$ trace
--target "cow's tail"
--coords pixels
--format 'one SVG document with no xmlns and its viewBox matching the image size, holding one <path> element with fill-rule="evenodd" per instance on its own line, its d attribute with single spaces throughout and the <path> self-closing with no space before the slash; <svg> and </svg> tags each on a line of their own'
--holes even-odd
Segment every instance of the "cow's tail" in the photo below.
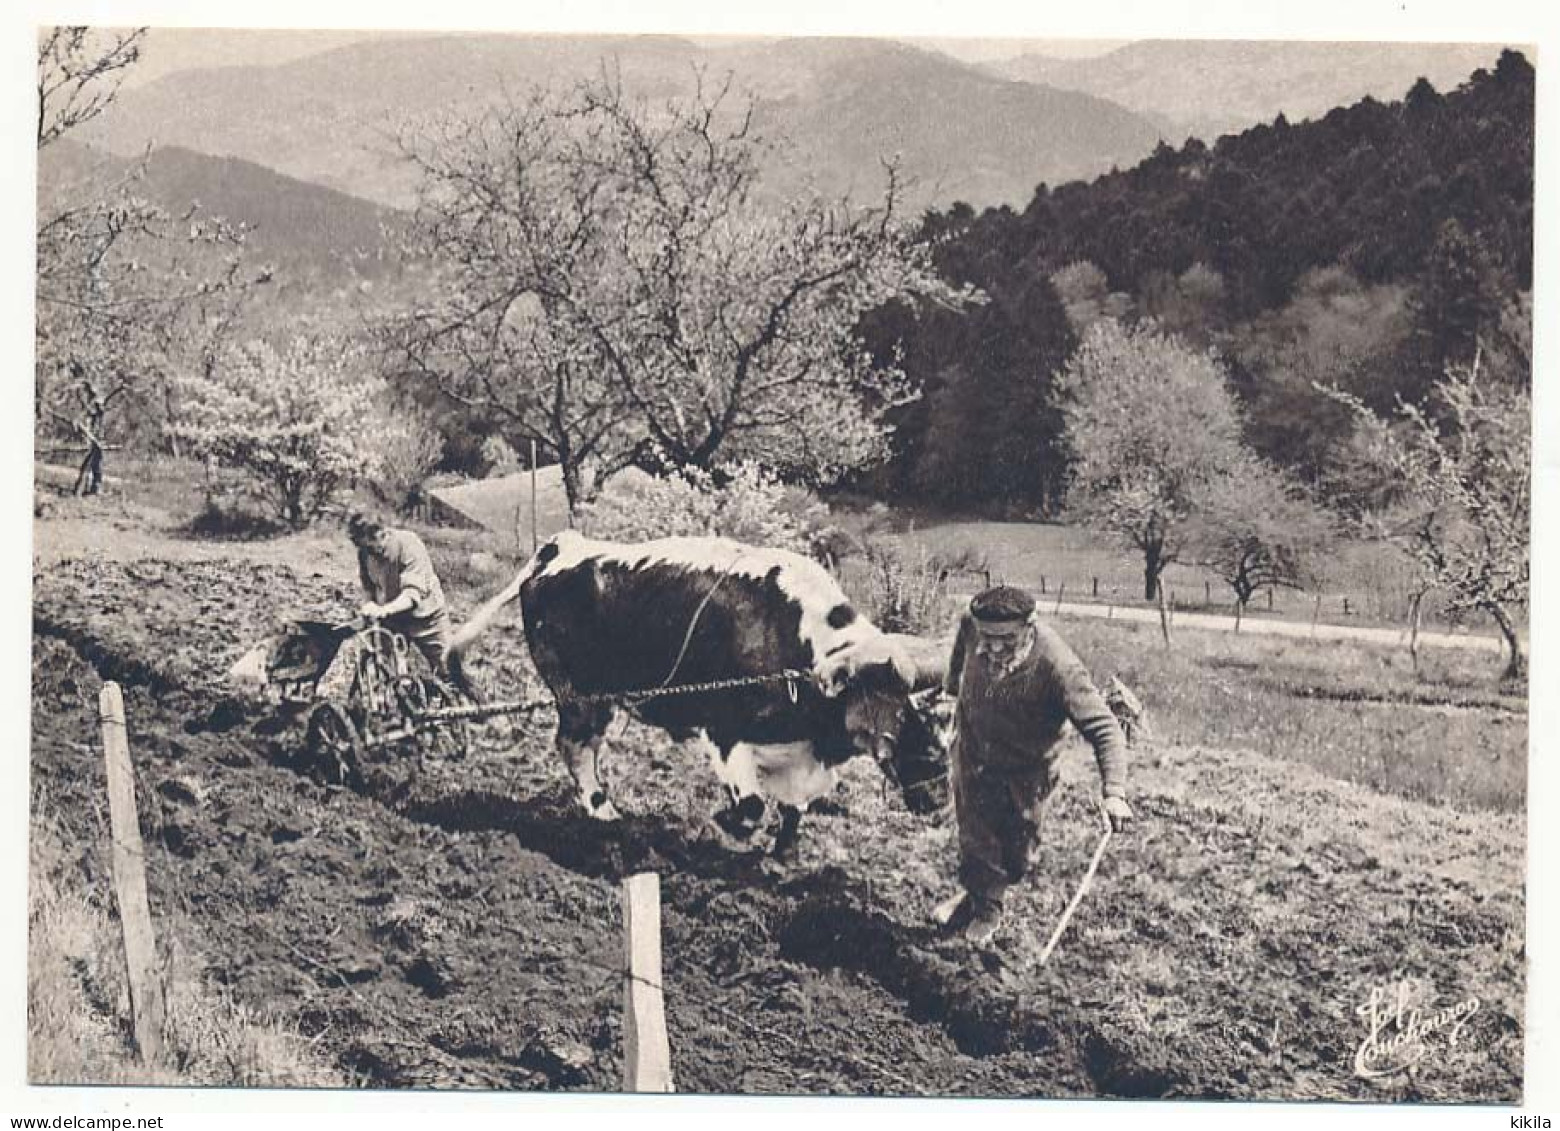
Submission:
<svg viewBox="0 0 1560 1131">
<path fill-rule="evenodd" d="M 465 623 L 456 630 L 449 641 L 446 660 L 451 678 L 458 688 L 470 696 L 472 689 L 463 667 L 464 654 L 476 640 L 486 632 L 507 607 L 518 598 L 524 585 L 544 563 L 557 553 L 555 547 L 551 556 L 540 552 L 531 559 L 505 588 L 482 604 Z"/>
</svg>

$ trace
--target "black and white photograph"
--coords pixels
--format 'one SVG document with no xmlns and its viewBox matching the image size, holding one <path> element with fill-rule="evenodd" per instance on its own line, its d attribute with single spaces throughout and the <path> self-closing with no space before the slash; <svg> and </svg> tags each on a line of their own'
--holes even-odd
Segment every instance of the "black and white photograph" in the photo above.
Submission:
<svg viewBox="0 0 1560 1131">
<path fill-rule="evenodd" d="M 7 302 L 33 385 L 30 418 L 17 400 L 14 477 L 31 485 L 28 653 L 17 662 L 16 871 L 13 915 L 25 923 L 25 1047 L 17 1050 L 16 1115 L 82 1089 L 127 1089 L 138 1115 L 182 1088 L 244 1097 L 560 1093 L 1487 1105 L 1502 1122 L 1545 1084 L 1527 1049 L 1537 917 L 1530 919 L 1530 660 L 1546 660 L 1532 601 L 1535 355 L 1537 41 L 1498 26 L 1481 35 L 1259 35 L 1046 34 L 1043 26 L 860 30 L 595 27 L 397 25 L 394 8 L 329 28 L 35 20 L 35 145 L 21 152 L 32 295 Z"/>
</svg>

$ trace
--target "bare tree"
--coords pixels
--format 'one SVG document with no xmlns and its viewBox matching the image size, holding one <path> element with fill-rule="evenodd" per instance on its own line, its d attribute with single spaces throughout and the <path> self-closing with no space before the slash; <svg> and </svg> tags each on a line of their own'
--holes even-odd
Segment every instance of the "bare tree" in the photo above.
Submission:
<svg viewBox="0 0 1560 1131">
<path fill-rule="evenodd" d="M 1236 597 L 1238 618 L 1256 593 L 1284 588 L 1303 588 L 1312 580 L 1315 565 L 1326 552 L 1334 536 L 1330 517 L 1275 467 L 1251 453 L 1242 453 L 1226 468 L 1226 473 L 1207 482 L 1198 498 L 1189 538 L 1191 559 L 1210 570 L 1230 586 Z"/>
<path fill-rule="evenodd" d="M 137 62 L 147 29 L 100 30 L 77 26 L 48 28 L 40 34 L 38 68 L 37 148 L 42 149 L 75 128 L 98 116 L 111 105 L 128 70 Z"/>
<path fill-rule="evenodd" d="M 1148 325 L 1130 329 L 1109 318 L 1091 324 L 1077 350 L 1057 378 L 1063 395 L 1068 441 L 1074 457 L 1068 503 L 1077 514 L 1125 538 L 1143 558 L 1144 600 L 1154 600 L 1163 570 L 1188 552 L 1192 518 L 1199 513 L 1214 486 L 1233 477 L 1247 457 L 1241 445 L 1239 419 L 1221 367 L 1210 354 L 1197 352 Z"/>
<path fill-rule="evenodd" d="M 1432 404 L 1399 403 L 1395 419 L 1385 419 L 1348 394 L 1329 389 L 1330 395 L 1352 408 L 1377 461 L 1399 487 L 1401 498 L 1391 510 L 1370 520 L 1370 525 L 1418 563 L 1425 585 L 1445 591 L 1448 612 L 1481 610 L 1495 621 L 1507 646 L 1506 679 L 1522 676 L 1526 665 L 1513 611 L 1528 601 L 1530 573 L 1531 459 L 1531 399 L 1527 380 L 1494 378 L 1481 371 L 1483 352 L 1477 350 L 1471 364 L 1449 366 L 1433 391 Z"/>
<path fill-rule="evenodd" d="M 697 74 L 692 96 L 653 108 L 629 100 L 611 76 L 579 85 L 564 95 L 540 90 L 477 114 L 402 133 L 402 150 L 423 175 L 417 222 L 420 244 L 453 272 L 441 298 L 403 324 L 402 347 L 455 398 L 498 408 L 566 465 L 592 449 L 607 471 L 630 460 L 709 469 L 731 459 L 755 459 L 799 477 L 825 479 L 884 454 L 882 412 L 912 395 L 901 371 L 874 365 L 854 333 L 860 316 L 891 298 L 954 297 L 935 277 L 926 253 L 898 224 L 899 184 L 890 166 L 882 201 L 871 209 L 807 199 L 775 204 L 756 193 L 760 140 L 752 132 L 751 108 Z"/>
<path fill-rule="evenodd" d="M 390 349 L 389 368 L 405 367 L 433 381 L 446 396 L 469 409 L 499 417 L 507 434 L 536 441 L 539 451 L 559 464 L 569 508 L 576 513 L 588 496 L 587 470 L 599 481 L 629 465 L 636 456 L 639 437 L 629 426 L 634 411 L 588 350 L 582 353 L 553 334 L 534 297 L 521 296 L 502 311 L 483 310 L 481 298 L 465 290 L 456 278 L 437 288 L 445 299 L 434 309 L 417 309 L 397 317 L 381 329 Z"/>
<path fill-rule="evenodd" d="M 63 26 L 43 33 L 39 48 L 37 144 L 40 152 L 40 206 L 36 237 L 37 271 L 37 420 L 63 428 L 67 442 L 85 451 L 76 490 L 92 494 L 100 484 L 110 416 L 133 404 L 144 413 L 159 393 L 164 413 L 173 410 L 171 369 L 199 354 L 231 324 L 234 305 L 250 287 L 269 278 L 268 272 L 245 275 L 241 254 L 244 232 L 218 219 L 201 216 L 194 205 L 177 216 L 140 196 L 147 158 L 121 166 L 111 160 L 76 184 L 55 172 L 44 178 L 45 149 L 70 131 L 104 112 L 113 102 L 126 72 L 137 61 L 145 28 L 114 32 Z"/>
</svg>

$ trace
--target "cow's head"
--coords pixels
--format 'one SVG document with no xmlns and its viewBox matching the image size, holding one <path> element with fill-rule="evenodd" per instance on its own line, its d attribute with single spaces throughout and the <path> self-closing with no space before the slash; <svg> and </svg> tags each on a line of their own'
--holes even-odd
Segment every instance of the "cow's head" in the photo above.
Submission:
<svg viewBox="0 0 1560 1131">
<path fill-rule="evenodd" d="M 911 812 L 923 815 L 937 811 L 948 803 L 946 754 L 936 736 L 913 707 L 911 693 L 941 685 L 946 665 L 938 660 L 938 650 L 915 638 L 885 635 L 853 645 L 829 657 L 817 670 L 818 684 L 825 695 L 842 701 L 845 729 L 856 752 L 870 755 L 888 778 L 900 789 Z"/>
<path fill-rule="evenodd" d="M 227 672 L 226 681 L 235 689 L 257 695 L 269 688 L 285 688 L 289 685 L 318 679 L 329 665 L 342 644 L 354 631 L 353 626 L 314 621 L 295 621 L 281 631 L 261 641 L 244 654 Z"/>
</svg>

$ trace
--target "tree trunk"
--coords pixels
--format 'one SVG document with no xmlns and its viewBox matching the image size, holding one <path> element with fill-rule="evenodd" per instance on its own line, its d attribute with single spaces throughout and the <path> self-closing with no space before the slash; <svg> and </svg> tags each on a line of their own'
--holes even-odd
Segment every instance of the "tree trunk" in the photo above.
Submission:
<svg viewBox="0 0 1560 1131">
<path fill-rule="evenodd" d="M 101 490 L 103 451 L 102 446 L 94 440 L 89 440 L 88 450 L 80 467 L 73 489 L 73 494 L 77 496 L 96 495 Z"/>
<path fill-rule="evenodd" d="M 1162 558 L 1163 546 L 1159 541 L 1150 541 L 1144 548 L 1144 601 L 1154 601 L 1158 595 L 1160 577 L 1164 567 Z"/>
<path fill-rule="evenodd" d="M 176 416 L 171 383 L 164 381 L 163 386 L 163 392 L 165 419 L 164 435 L 167 440 L 170 454 L 176 459 L 183 459 L 182 445 L 178 433 L 173 428 Z"/>
<path fill-rule="evenodd" d="M 583 502 L 582 495 L 582 474 L 579 465 L 571 460 L 565 460 L 560 463 L 561 475 L 568 509 L 571 519 L 576 516 Z"/>
<path fill-rule="evenodd" d="M 1500 603 L 1492 603 L 1486 607 L 1494 618 L 1505 640 L 1508 650 L 1508 662 L 1502 677 L 1503 680 L 1522 678 L 1526 673 L 1525 661 L 1516 629 L 1509 615 Z"/>
</svg>

